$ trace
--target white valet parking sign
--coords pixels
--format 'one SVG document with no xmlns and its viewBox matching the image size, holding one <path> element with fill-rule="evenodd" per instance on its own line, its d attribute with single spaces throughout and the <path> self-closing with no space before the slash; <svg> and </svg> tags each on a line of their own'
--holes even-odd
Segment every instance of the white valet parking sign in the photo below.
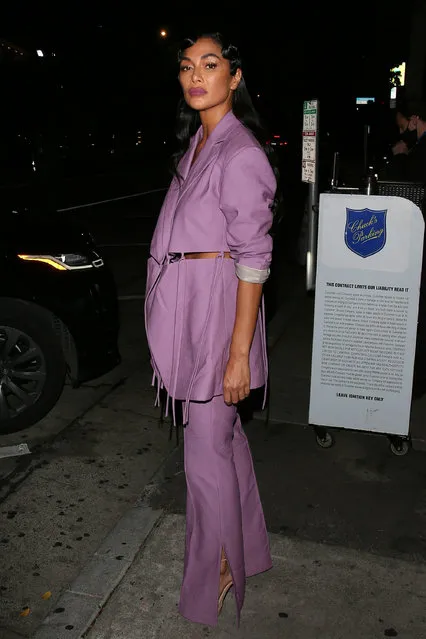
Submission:
<svg viewBox="0 0 426 639">
<path fill-rule="evenodd" d="M 384 433 L 404 437 L 408 435 L 410 414 L 423 245 L 424 221 L 420 209 L 408 199 L 397 197 L 336 194 L 322 194 L 320 198 L 318 248 L 309 419 L 309 424 Z"/>
</svg>

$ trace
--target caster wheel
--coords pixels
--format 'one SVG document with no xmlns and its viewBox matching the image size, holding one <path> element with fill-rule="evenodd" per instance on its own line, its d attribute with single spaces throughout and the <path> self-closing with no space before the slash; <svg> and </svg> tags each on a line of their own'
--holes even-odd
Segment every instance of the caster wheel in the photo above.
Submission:
<svg viewBox="0 0 426 639">
<path fill-rule="evenodd" d="M 390 449 L 393 454 L 398 456 L 402 456 L 406 455 L 409 451 L 410 447 L 409 441 L 404 439 L 402 440 L 396 440 L 390 441 Z"/>
<path fill-rule="evenodd" d="M 324 432 L 326 433 L 320 435 L 318 434 L 317 433 L 316 438 L 317 444 L 322 448 L 326 448 L 324 449 L 331 448 L 334 444 L 334 439 L 332 435 L 328 432 Z"/>
</svg>

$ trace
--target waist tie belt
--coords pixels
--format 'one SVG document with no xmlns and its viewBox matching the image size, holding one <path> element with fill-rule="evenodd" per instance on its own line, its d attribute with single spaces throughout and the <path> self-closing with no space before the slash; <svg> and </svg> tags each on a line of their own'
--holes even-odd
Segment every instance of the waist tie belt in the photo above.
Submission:
<svg viewBox="0 0 426 639">
<path fill-rule="evenodd" d="M 229 252 L 196 252 L 192 253 L 183 253 L 184 259 L 198 259 L 215 258 L 220 257 L 227 258 L 231 258 L 231 256 Z"/>
</svg>

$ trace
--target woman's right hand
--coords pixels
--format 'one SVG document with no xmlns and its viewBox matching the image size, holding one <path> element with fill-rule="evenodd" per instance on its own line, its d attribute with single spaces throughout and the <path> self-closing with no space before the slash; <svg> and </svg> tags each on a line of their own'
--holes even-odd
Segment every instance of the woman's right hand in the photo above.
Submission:
<svg viewBox="0 0 426 639">
<path fill-rule="evenodd" d="M 247 398 L 250 392 L 250 377 L 249 356 L 235 356 L 231 355 L 226 366 L 223 384 L 223 388 L 224 400 L 227 405 L 237 404 Z"/>
</svg>

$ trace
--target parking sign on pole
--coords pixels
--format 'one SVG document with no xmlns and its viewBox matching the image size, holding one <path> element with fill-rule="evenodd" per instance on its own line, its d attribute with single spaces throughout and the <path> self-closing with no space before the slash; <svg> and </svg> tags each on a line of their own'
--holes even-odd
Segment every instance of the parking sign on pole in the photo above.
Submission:
<svg viewBox="0 0 426 639">
<path fill-rule="evenodd" d="M 302 181 L 309 184 L 309 189 L 307 205 L 308 227 L 308 237 L 306 263 L 306 288 L 308 292 L 314 290 L 315 284 L 316 254 L 317 233 L 318 221 L 317 209 L 318 205 L 318 143 L 319 121 L 319 100 L 304 101 L 303 110 L 302 154 Z"/>
</svg>

